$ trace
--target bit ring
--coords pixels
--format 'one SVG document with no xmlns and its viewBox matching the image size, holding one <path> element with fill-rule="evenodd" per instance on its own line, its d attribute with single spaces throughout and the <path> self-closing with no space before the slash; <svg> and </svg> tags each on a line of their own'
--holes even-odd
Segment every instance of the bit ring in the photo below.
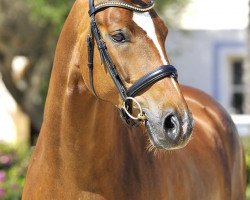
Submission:
<svg viewBox="0 0 250 200">
<path fill-rule="evenodd" d="M 137 121 L 145 121 L 146 119 L 146 117 L 142 110 L 142 108 L 140 104 L 136 99 L 131 97 L 127 97 L 123 103 L 122 107 L 123 109 L 130 118 Z M 126 105 L 127 100 L 128 101 L 130 100 L 136 104 L 140 112 L 137 117 L 135 117 L 130 114 Z"/>
</svg>

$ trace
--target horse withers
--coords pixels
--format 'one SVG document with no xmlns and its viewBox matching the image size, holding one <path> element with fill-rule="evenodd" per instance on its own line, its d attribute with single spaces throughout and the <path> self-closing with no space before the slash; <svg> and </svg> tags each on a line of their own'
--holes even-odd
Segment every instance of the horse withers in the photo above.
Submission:
<svg viewBox="0 0 250 200">
<path fill-rule="evenodd" d="M 226 112 L 212 99 L 201 91 L 185 86 L 179 86 L 177 79 L 177 70 L 169 64 L 164 45 L 168 30 L 162 21 L 153 9 L 154 3 L 139 0 L 109 1 L 105 2 L 97 1 L 77 0 L 74 5 L 63 28 L 57 47 L 47 100 L 45 108 L 44 120 L 36 147 L 31 160 L 23 193 L 23 199 L 58 199 L 147 200 L 239 200 L 245 199 L 245 167 L 243 150 L 233 122 Z"/>
</svg>

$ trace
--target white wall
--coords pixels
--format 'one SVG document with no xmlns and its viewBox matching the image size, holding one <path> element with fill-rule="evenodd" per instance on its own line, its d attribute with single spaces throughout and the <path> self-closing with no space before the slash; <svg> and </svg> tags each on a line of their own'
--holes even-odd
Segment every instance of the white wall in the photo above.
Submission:
<svg viewBox="0 0 250 200">
<path fill-rule="evenodd" d="M 248 20 L 249 6 L 248 7 L 249 0 L 188 0 L 188 4 L 180 11 L 180 8 L 177 6 L 169 6 L 166 8 L 165 15 L 168 20 L 173 24 L 180 29 L 191 30 L 242 30 L 246 29 L 248 24 Z"/>
<path fill-rule="evenodd" d="M 178 30 L 170 30 L 166 43 L 166 47 L 170 62 L 178 68 L 179 72 L 179 77 L 180 83 L 201 89 L 211 95 L 221 103 L 225 108 L 230 110 L 231 92 L 231 81 L 230 58 L 235 57 L 244 57 L 246 53 L 246 31 L 242 30 L 220 30 L 216 31 L 202 30 Z"/>
</svg>

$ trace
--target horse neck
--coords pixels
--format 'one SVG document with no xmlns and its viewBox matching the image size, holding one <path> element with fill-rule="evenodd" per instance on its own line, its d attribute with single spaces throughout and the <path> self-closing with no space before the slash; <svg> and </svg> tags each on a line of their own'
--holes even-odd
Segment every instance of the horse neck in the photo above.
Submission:
<svg viewBox="0 0 250 200">
<path fill-rule="evenodd" d="M 56 78 L 64 76 L 54 72 L 52 76 L 58 76 L 52 78 L 51 86 L 46 105 L 45 116 L 36 151 L 39 155 L 38 157 L 43 166 L 48 165 L 50 169 L 50 178 L 58 177 L 64 181 L 72 183 L 72 189 L 76 186 L 85 187 L 90 183 L 92 184 L 89 189 L 98 188 L 108 184 L 112 180 L 120 181 L 117 177 L 122 178 L 125 172 L 131 170 L 124 170 L 124 168 L 133 168 L 138 169 L 137 163 L 132 161 L 139 160 L 145 153 L 145 139 L 141 128 L 128 129 L 122 123 L 118 112 L 114 106 L 109 103 L 99 100 L 90 93 L 85 86 L 79 68 L 69 69 L 69 79 L 64 78 L 66 83 Z M 57 84 L 52 81 L 56 80 Z M 64 85 L 68 87 L 61 87 Z"/>
<path fill-rule="evenodd" d="M 129 160 L 131 155 L 139 157 L 145 150 L 145 140 L 143 134 L 138 134 L 138 131 L 142 133 L 142 128 L 127 129 L 121 122 L 117 109 L 109 103 L 99 100 L 86 88 L 79 65 L 79 49 L 77 46 L 78 41 L 76 27 L 75 20 L 83 17 L 74 15 L 81 15 L 73 9 L 65 25 L 60 37 L 57 48 L 54 63 L 45 110 L 44 120 L 40 134 L 36 151 L 40 156 L 44 156 L 42 162 L 54 165 L 55 171 L 59 169 L 71 170 L 72 173 L 78 174 L 78 170 L 85 170 L 89 172 L 84 175 L 92 172 L 96 173 L 98 166 L 123 165 L 124 160 Z M 135 151 L 135 148 L 139 148 L 139 150 Z M 115 156 L 117 159 L 112 160 Z M 85 48 L 84 52 L 88 52 Z M 119 151 L 119 159 L 117 156 Z"/>
</svg>

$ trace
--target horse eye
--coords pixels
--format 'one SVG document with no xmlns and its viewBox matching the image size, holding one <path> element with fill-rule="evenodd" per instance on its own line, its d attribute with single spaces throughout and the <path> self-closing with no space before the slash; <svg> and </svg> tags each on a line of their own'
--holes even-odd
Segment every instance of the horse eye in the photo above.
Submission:
<svg viewBox="0 0 250 200">
<path fill-rule="evenodd" d="M 126 42 L 126 38 L 124 34 L 123 33 L 119 33 L 111 36 L 114 41 L 117 42 L 122 43 Z"/>
</svg>

